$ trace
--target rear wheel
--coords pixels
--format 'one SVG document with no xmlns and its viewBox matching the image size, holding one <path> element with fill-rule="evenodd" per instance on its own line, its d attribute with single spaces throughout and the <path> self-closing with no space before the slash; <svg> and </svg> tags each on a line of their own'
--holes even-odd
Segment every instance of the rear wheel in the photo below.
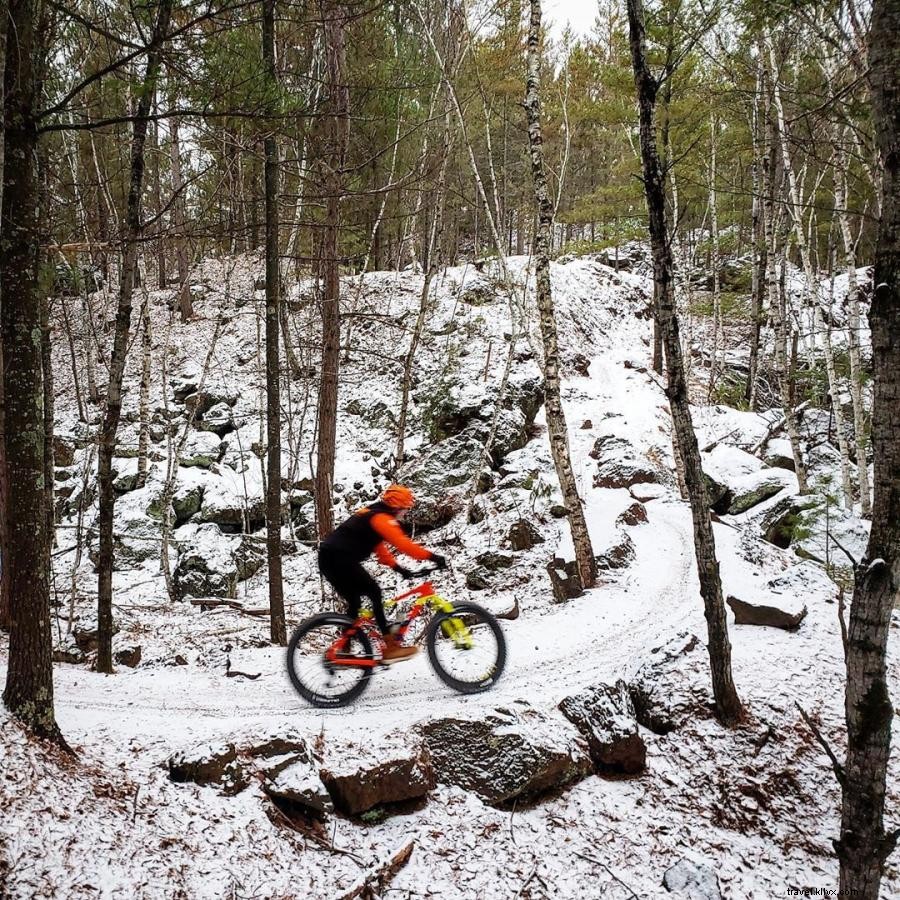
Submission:
<svg viewBox="0 0 900 900">
<path fill-rule="evenodd" d="M 291 682 L 300 695 L 312 705 L 322 708 L 337 708 L 354 702 L 366 689 L 376 661 L 370 639 L 363 630 L 357 629 L 341 643 L 342 636 L 355 624 L 351 618 L 335 613 L 323 613 L 306 620 L 294 630 L 287 647 L 287 669 Z M 329 660 L 325 653 L 330 650 L 333 657 Z"/>
<path fill-rule="evenodd" d="M 429 660 L 438 677 L 448 686 L 461 693 L 475 693 L 487 690 L 495 684 L 502 674 L 506 663 L 506 645 L 504 635 L 497 619 L 485 609 L 473 603 L 454 604 L 453 611 L 435 615 L 425 637 Z"/>
</svg>

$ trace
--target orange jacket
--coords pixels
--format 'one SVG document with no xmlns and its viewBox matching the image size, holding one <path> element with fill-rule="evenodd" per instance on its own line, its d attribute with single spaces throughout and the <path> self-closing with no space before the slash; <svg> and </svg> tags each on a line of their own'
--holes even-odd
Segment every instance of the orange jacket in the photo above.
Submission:
<svg viewBox="0 0 900 900">
<path fill-rule="evenodd" d="M 378 561 L 391 568 L 396 567 L 397 561 L 388 546 L 389 543 L 399 552 L 418 560 L 426 560 L 431 558 L 432 554 L 428 549 L 409 538 L 402 529 L 395 517 L 385 512 L 379 512 L 371 517 L 370 522 L 372 529 L 384 539 L 375 547 L 374 552 Z"/>
</svg>

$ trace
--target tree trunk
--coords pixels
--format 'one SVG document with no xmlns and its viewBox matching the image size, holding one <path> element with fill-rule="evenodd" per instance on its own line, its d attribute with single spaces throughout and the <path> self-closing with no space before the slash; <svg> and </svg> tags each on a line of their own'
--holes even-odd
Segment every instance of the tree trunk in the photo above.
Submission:
<svg viewBox="0 0 900 900">
<path fill-rule="evenodd" d="M 266 513 L 270 616 L 270 638 L 274 644 L 286 645 L 286 633 L 283 590 L 281 528 L 281 425 L 279 332 L 281 316 L 279 245 L 279 160 L 273 121 L 270 122 L 264 142 L 265 217 L 266 373 L 267 405 L 267 456 Z M 262 33 L 263 58 L 270 93 L 277 91 L 275 56 L 275 0 L 263 0 Z"/>
<path fill-rule="evenodd" d="M 566 419 L 561 399 L 559 350 L 550 276 L 550 237 L 553 225 L 554 206 L 549 196 L 544 166 L 540 100 L 540 53 L 541 7 L 540 0 L 531 0 L 530 24 L 528 39 L 525 105 L 534 193 L 538 216 L 538 227 L 534 243 L 537 300 L 544 351 L 544 382 L 546 417 L 552 455 L 566 508 L 574 546 L 576 562 L 582 586 L 587 588 L 596 584 L 597 566 L 571 460 Z"/>
<path fill-rule="evenodd" d="M 149 436 L 150 418 L 149 403 L 151 372 L 151 328 L 149 291 L 145 288 L 143 293 L 140 318 L 141 340 L 141 375 L 139 405 L 139 431 L 137 465 L 137 472 L 139 481 L 143 486 L 148 470 Z"/>
<path fill-rule="evenodd" d="M 627 0 L 631 52 L 639 104 L 641 152 L 656 287 L 655 314 L 660 326 L 665 350 L 667 375 L 667 391 L 679 448 L 682 455 L 694 526 L 694 539 L 701 593 L 704 602 L 713 691 L 717 716 L 723 724 L 733 725 L 742 717 L 742 707 L 733 682 L 731 668 L 731 650 L 707 493 L 696 435 L 693 428 L 683 364 L 674 292 L 674 269 L 666 219 L 664 177 L 657 150 L 654 120 L 654 108 L 658 86 L 646 63 L 643 0 Z"/>
<path fill-rule="evenodd" d="M 4 432 L 6 475 L 5 507 L 7 528 L 2 567 L 8 571 L 10 626 L 7 678 L 3 698 L 6 707 L 36 734 L 63 742 L 54 716 L 50 618 L 50 539 L 47 509 L 43 372 L 41 341 L 34 338 L 41 330 L 41 305 L 38 295 L 38 249 L 41 243 L 38 210 L 36 103 L 37 12 L 34 0 L 12 0 L 7 11 L 12 53 L 5 74 L 5 160 L 12 164 L 4 167 L 0 256 L 0 338 L 4 370 Z"/>
<path fill-rule="evenodd" d="M 173 0 L 161 0 L 152 39 L 152 48 L 148 53 L 143 85 L 134 119 L 131 152 L 129 191 L 122 229 L 123 242 L 118 304 L 105 410 L 99 439 L 98 458 L 99 506 L 98 520 L 99 542 L 98 575 L 98 646 L 97 671 L 112 673 L 112 577 L 114 557 L 113 526 L 115 496 L 113 488 L 112 463 L 122 404 L 121 390 L 126 362 L 141 230 L 141 202 L 145 163 L 145 148 L 151 103 L 160 65 L 160 45 L 168 29 Z"/>
<path fill-rule="evenodd" d="M 188 253 L 186 233 L 186 220 L 179 132 L 179 124 L 177 118 L 171 118 L 170 123 L 170 154 L 171 184 L 173 197 L 172 208 L 179 287 L 177 302 L 182 321 L 187 321 L 194 315 L 190 287 Z"/>
<path fill-rule="evenodd" d="M 900 603 L 900 45 L 895 38 L 900 31 L 900 1 L 874 0 L 869 55 L 875 131 L 883 173 L 883 201 L 875 255 L 874 276 L 875 290 L 869 317 L 874 359 L 874 400 L 872 418 L 872 439 L 874 466 L 874 495 L 872 525 L 866 554 L 858 568 L 848 627 L 846 709 L 848 745 L 844 774 L 841 837 L 836 847 L 840 863 L 840 890 L 863 900 L 877 900 L 885 860 L 895 847 L 898 832 L 885 833 L 883 815 L 893 712 L 888 688 L 886 656 L 892 610 Z"/>
<path fill-rule="evenodd" d="M 710 146 L 709 183 L 710 227 L 712 254 L 711 264 L 713 277 L 713 341 L 708 394 L 708 399 L 712 401 L 720 373 L 719 360 L 720 351 L 724 354 L 724 340 L 721 301 L 720 278 L 720 249 L 718 223 L 718 204 L 716 186 L 717 176 L 717 160 L 718 124 L 715 114 L 710 118 L 710 130 L 711 142 Z"/>
<path fill-rule="evenodd" d="M 326 129 L 325 168 L 326 222 L 322 250 L 324 273 L 324 286 L 322 304 L 323 331 L 317 426 L 318 441 L 315 496 L 319 537 L 323 537 L 334 528 L 333 493 L 340 355 L 340 264 L 339 255 L 340 204 L 343 191 L 343 173 L 349 140 L 349 89 L 346 76 L 345 28 L 349 13 L 342 3 L 319 0 L 325 35 L 329 114 Z"/>
<path fill-rule="evenodd" d="M 853 414 L 855 446 L 862 518 L 871 518 L 872 510 L 871 494 L 868 471 L 866 421 L 862 393 L 862 370 L 860 348 L 860 323 L 859 286 L 856 274 L 855 243 L 852 236 L 847 208 L 848 197 L 847 182 L 848 157 L 838 138 L 835 152 L 835 206 L 840 229 L 848 278 L 849 323 L 848 342 L 850 373 L 850 389 Z"/>
<path fill-rule="evenodd" d="M 763 158 L 764 186 L 764 206 L 763 215 L 766 243 L 766 288 L 773 328 L 775 366 L 785 418 L 785 426 L 791 446 L 799 492 L 803 494 L 807 492 L 806 468 L 800 443 L 799 429 L 790 388 L 790 380 L 787 361 L 787 328 L 784 291 L 780 285 L 776 263 L 777 257 L 777 230 L 775 226 L 775 173 L 777 162 L 774 128 L 770 108 L 766 125 L 766 142 Z"/>
<path fill-rule="evenodd" d="M 4 425 L 5 413 L 3 343 L 0 339 L 0 629 L 8 632 L 10 625 L 10 585 L 9 581 L 7 515 L 8 505 L 8 487 L 5 454 Z M 6 58 L 6 33 L 8 16 L 4 15 L 0 19 L 0 211 L 2 211 L 4 178 L 5 140 L 5 80 Z M 0 243 L 0 255 L 6 252 Z M 2 293 L 0 293 L 0 310 L 2 310 Z"/>
<path fill-rule="evenodd" d="M 751 274 L 751 324 L 748 379 L 745 389 L 745 398 L 752 410 L 756 409 L 756 399 L 763 301 L 763 293 L 765 282 L 766 255 L 765 228 L 763 218 L 762 187 L 762 147 L 759 136 L 759 106 L 762 83 L 762 63 L 758 60 L 757 75 L 751 117 L 751 126 L 753 150 L 752 179 L 752 207 L 751 216 L 754 253 Z"/>
</svg>

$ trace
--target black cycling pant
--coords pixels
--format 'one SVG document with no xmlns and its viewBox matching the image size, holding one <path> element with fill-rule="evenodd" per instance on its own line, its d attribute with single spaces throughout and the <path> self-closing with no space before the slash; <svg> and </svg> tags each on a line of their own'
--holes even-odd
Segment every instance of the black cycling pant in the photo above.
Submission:
<svg viewBox="0 0 900 900">
<path fill-rule="evenodd" d="M 365 569 L 360 562 L 347 559 L 346 555 L 326 547 L 320 547 L 318 557 L 320 572 L 342 598 L 347 602 L 349 615 L 355 619 L 359 616 L 362 597 L 367 597 L 371 603 L 376 622 L 383 634 L 387 634 L 389 628 L 383 606 L 381 588 L 375 580 Z"/>
</svg>

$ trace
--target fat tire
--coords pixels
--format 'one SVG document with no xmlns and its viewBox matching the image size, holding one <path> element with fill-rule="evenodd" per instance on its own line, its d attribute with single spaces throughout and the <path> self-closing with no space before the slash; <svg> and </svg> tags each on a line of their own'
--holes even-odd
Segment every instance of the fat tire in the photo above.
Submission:
<svg viewBox="0 0 900 900">
<path fill-rule="evenodd" d="M 362 668 L 360 680 L 347 691 L 332 698 L 323 696 L 309 689 L 302 681 L 294 669 L 293 663 L 297 646 L 301 639 L 316 629 L 325 625 L 338 625 L 347 628 L 354 624 L 354 619 L 337 613 L 322 613 L 313 616 L 302 622 L 293 632 L 287 646 L 286 666 L 291 683 L 300 696 L 315 707 L 324 709 L 341 707 L 351 704 L 361 696 L 368 686 L 374 668 Z M 364 630 L 360 630 L 354 638 L 360 643 L 365 654 L 374 657 L 372 644 Z"/>
<path fill-rule="evenodd" d="M 458 693 L 471 694 L 483 692 L 494 686 L 502 675 L 506 664 L 507 652 L 504 634 L 497 618 L 487 610 L 476 604 L 467 602 L 455 604 L 452 612 L 440 613 L 433 618 L 426 634 L 426 645 L 429 661 L 438 678 Z M 461 615 L 474 617 L 476 624 L 486 624 L 490 629 L 497 640 L 497 656 L 492 675 L 487 679 L 477 682 L 460 681 L 448 673 L 441 665 L 436 652 L 436 644 L 440 634 L 441 623 L 447 619 Z"/>
</svg>

